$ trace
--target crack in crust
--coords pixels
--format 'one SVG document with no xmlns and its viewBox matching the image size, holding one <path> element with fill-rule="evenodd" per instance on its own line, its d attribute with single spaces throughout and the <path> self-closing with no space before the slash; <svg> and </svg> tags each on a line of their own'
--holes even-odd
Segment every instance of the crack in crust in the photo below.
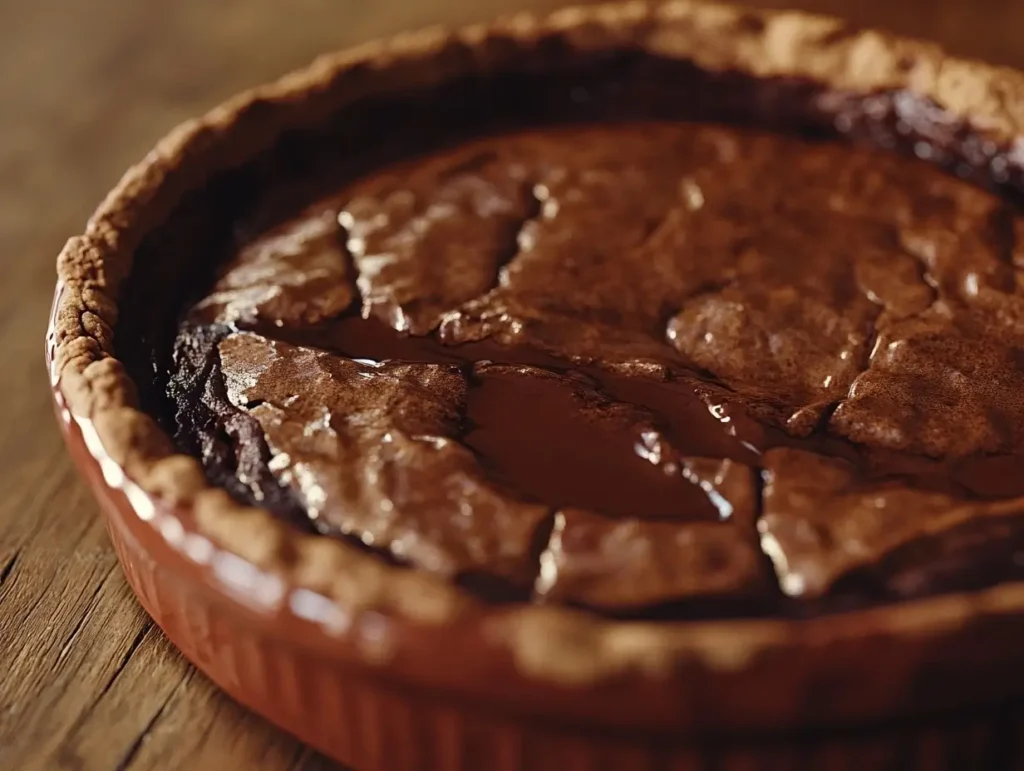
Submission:
<svg viewBox="0 0 1024 771">
<path fill-rule="evenodd" d="M 331 207 L 317 207 L 316 211 L 301 219 L 297 225 L 279 227 L 250 243 L 222 271 L 212 290 L 192 311 L 195 317 L 211 323 L 229 325 L 269 323 L 284 327 L 314 323 L 343 313 L 352 304 L 355 295 L 351 272 L 351 261 L 341 241 L 341 232 L 336 212 Z"/>
<path fill-rule="evenodd" d="M 630 2 L 566 10 L 541 19 L 523 14 L 493 25 L 476 25 L 454 32 L 436 28 L 320 58 L 309 68 L 236 97 L 200 119 L 178 127 L 120 181 L 87 224 L 85 234 L 69 240 L 58 261 L 59 289 L 52 323 L 53 377 L 71 414 L 93 420 L 105 450 L 141 488 L 162 502 L 193 506 L 199 529 L 237 554 L 288 578 L 292 585 L 320 589 L 342 603 L 440 623 L 451 619 L 467 608 L 464 595 L 432 579 L 387 568 L 341 544 L 296 536 L 262 510 L 239 507 L 222 491 L 208 488 L 196 460 L 179 455 L 152 418 L 139 411 L 133 384 L 112 356 L 118 294 L 143 236 L 164 221 L 180 198 L 217 172 L 242 165 L 264 151 L 287 130 L 315 124 L 367 95 L 429 87 L 457 75 L 544 66 L 553 41 L 570 50 L 597 51 L 627 47 L 674 59 L 688 59 L 709 71 L 741 71 L 765 78 L 797 78 L 823 83 L 827 88 L 857 94 L 906 89 L 934 102 L 939 109 L 983 132 L 992 146 L 992 167 L 998 173 L 1016 174 L 1024 156 L 1024 77 L 1009 70 L 948 58 L 935 46 L 871 32 L 847 33 L 839 21 L 796 13 L 751 12 L 681 0 L 660 3 Z M 783 645 L 820 626 L 766 625 L 688 625 L 663 629 L 587 619 L 568 611 L 526 609 L 491 619 L 500 625 L 500 644 L 510 646 L 522 669 L 537 676 L 580 684 L 631 670 L 664 675 L 681 659 L 692 659 L 709 668 L 734 670 L 748 665 L 759 652 Z M 998 613 L 1013 599 L 1009 594 L 991 593 L 974 599 L 952 597 L 905 612 L 898 622 L 890 613 L 871 616 L 883 631 L 930 636 L 958 626 L 971 616 Z M 825 637 L 860 630 L 857 625 L 838 624 Z"/>
<path fill-rule="evenodd" d="M 536 187 L 526 176 L 523 169 L 510 169 L 484 154 L 461 161 L 452 168 L 435 168 L 434 163 L 407 173 L 380 175 L 357 187 L 338 217 L 347 235 L 347 248 L 356 267 L 364 319 L 376 315 L 398 331 L 421 336 L 435 329 L 447 313 L 501 283 L 509 266 L 529 242 L 529 227 L 543 209 Z M 423 243 L 445 247 L 445 262 L 418 261 L 413 246 Z"/>
</svg>

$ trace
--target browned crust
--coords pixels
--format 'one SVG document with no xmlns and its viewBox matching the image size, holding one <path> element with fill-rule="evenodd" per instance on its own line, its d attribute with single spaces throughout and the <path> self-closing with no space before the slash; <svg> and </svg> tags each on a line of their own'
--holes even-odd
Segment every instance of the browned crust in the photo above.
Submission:
<svg viewBox="0 0 1024 771">
<path fill-rule="evenodd" d="M 763 77 L 798 77 L 847 92 L 867 93 L 885 89 L 908 89 L 927 98 L 1024 159 L 1024 74 L 945 56 L 938 47 L 870 31 L 851 31 L 836 20 L 798 13 L 758 12 L 681 0 L 626 2 L 562 10 L 543 18 L 523 13 L 496 23 L 450 31 L 434 28 L 322 57 L 306 69 L 240 95 L 202 117 L 179 126 L 122 179 L 91 218 L 84 234 L 70 239 L 57 260 L 61 287 L 55 307 L 52 334 L 53 376 L 71 415 L 90 420 L 103 446 L 133 482 L 158 500 L 194 511 L 197 530 L 223 548 L 283 578 L 289 586 L 315 589 L 349 609 L 371 608 L 414 620 L 440 623 L 473 609 L 476 604 L 454 587 L 429 576 L 386 566 L 340 542 L 297 535 L 263 510 L 243 507 L 207 484 L 196 460 L 180 455 L 152 418 L 138 410 L 134 387 L 112 350 L 118 293 L 141 239 L 167 217 L 184 193 L 220 171 L 243 164 L 267 148 L 287 129 L 313 125 L 365 95 L 432 85 L 461 74 L 490 72 L 511 66 L 544 67 L 544 44 L 554 38 L 579 51 L 633 46 L 667 57 L 687 59 L 710 71 L 737 70 Z M 585 682 L 625 671 L 666 672 L 682 658 L 714 670 L 740 670 L 760 652 L 799 641 L 827 643 L 862 633 L 865 627 L 888 634 L 930 638 L 964 626 L 972 618 L 1024 610 L 1024 587 L 1009 585 L 981 593 L 951 596 L 900 607 L 898 612 L 882 609 L 805 622 L 780 621 L 653 624 L 603 621 L 571 611 L 527 607 L 512 612 L 483 609 L 502 645 L 509 645 L 522 671 L 560 681 Z"/>
</svg>

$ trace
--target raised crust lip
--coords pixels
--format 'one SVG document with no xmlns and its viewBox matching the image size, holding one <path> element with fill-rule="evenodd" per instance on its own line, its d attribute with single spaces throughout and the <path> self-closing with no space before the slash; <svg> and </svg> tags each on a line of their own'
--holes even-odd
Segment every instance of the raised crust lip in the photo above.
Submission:
<svg viewBox="0 0 1024 771">
<path fill-rule="evenodd" d="M 167 529 L 194 536 L 278 579 L 283 591 L 308 590 L 346 610 L 373 610 L 395 619 L 435 625 L 473 617 L 513 657 L 523 675 L 556 682 L 586 683 L 637 670 L 659 678 L 683 662 L 717 671 L 741 671 L 763 654 L 789 648 L 807 650 L 865 637 L 914 638 L 916 643 L 946 636 L 987 619 L 1024 614 L 1024 584 L 1006 584 L 987 590 L 808 620 L 750 620 L 658 623 L 604 621 L 576 611 L 529 606 L 512 609 L 483 607 L 451 585 L 427 575 L 389 567 L 337 541 L 299 536 L 262 510 L 243 507 L 207 484 L 196 460 L 180 455 L 156 423 L 138 409 L 133 384 L 115 357 L 113 341 L 119 287 L 131 269 L 133 253 L 145 234 L 164 220 L 181 196 L 217 172 L 248 162 L 288 129 L 313 125 L 365 95 L 431 85 L 463 73 L 496 71 L 513 61 L 543 67 L 543 42 L 556 38 L 575 51 L 632 48 L 692 61 L 704 69 L 810 80 L 849 94 L 902 88 L 922 95 L 1007 150 L 1012 162 L 1024 165 L 1024 73 L 946 56 L 938 46 L 871 31 L 851 30 L 839 20 L 796 12 L 756 11 L 683 0 L 613 3 L 565 9 L 547 15 L 517 14 L 496 22 L 455 29 L 431 28 L 321 57 L 309 67 L 242 94 L 172 131 L 110 191 L 81 234 L 70 239 L 58 259 L 59 282 L 47 339 L 51 381 L 65 419 L 92 438 L 86 443 L 97 464 L 113 470 L 107 477 L 181 525 Z"/>
</svg>

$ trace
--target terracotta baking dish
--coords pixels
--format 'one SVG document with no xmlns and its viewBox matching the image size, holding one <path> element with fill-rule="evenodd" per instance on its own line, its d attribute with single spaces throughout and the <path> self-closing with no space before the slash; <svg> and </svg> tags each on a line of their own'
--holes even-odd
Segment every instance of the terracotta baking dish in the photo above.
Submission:
<svg viewBox="0 0 1024 771">
<path fill-rule="evenodd" d="M 136 405 L 133 388 L 116 360 L 116 302 L 138 243 L 165 219 L 177 200 L 216 171 L 245 165 L 286 131 L 341 114 L 361 96 L 433 85 L 458 75 L 540 67 L 567 54 L 631 48 L 692 61 L 707 70 L 746 70 L 760 77 L 825 80 L 859 94 L 885 89 L 915 89 L 961 120 L 986 126 L 1002 144 L 1019 180 L 1024 77 L 942 58 L 950 70 L 961 67 L 965 81 L 929 80 L 920 74 L 943 57 L 933 46 L 847 31 L 836 22 L 795 14 L 756 13 L 683 2 L 626 3 L 563 11 L 548 18 L 525 16 L 450 33 L 431 30 L 325 57 L 306 70 L 245 94 L 174 131 L 121 182 L 63 254 L 45 351 L 57 414 L 70 453 L 100 504 L 121 564 L 142 605 L 181 651 L 231 696 L 336 759 L 363 771 L 423 770 L 724 771 L 783 769 L 1024 769 L 1024 586 L 1019 584 L 806 620 L 737 620 L 660 623 L 613 621 L 566 609 L 489 607 L 425 577 L 381 565 L 368 573 L 377 594 L 348 603 L 316 571 L 349 564 L 326 558 L 310 566 L 298 536 L 253 510 L 232 511 L 222 526 L 210 524 L 209 511 L 226 507 Z M 252 529 L 244 546 L 231 534 Z M 870 52 L 872 66 L 856 63 Z"/>
</svg>

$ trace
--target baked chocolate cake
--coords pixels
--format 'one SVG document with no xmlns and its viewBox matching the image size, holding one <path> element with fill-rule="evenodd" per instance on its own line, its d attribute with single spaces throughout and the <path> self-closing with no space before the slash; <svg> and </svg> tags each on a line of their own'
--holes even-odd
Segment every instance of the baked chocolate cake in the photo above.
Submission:
<svg viewBox="0 0 1024 771">
<path fill-rule="evenodd" d="M 528 75 L 498 91 L 520 105 L 539 92 L 553 113 L 527 128 L 487 125 L 487 134 L 437 148 L 420 144 L 419 116 L 386 132 L 397 156 L 366 172 L 330 157 L 331 139 L 295 139 L 316 179 L 305 184 L 303 170 L 275 170 L 253 187 L 252 201 L 224 221 L 232 232 L 208 249 L 216 270 L 183 313 L 165 386 L 179 445 L 201 458 L 212 482 L 309 530 L 365 545 L 388 560 L 455 579 L 493 599 L 577 604 L 620 615 L 802 614 L 983 586 L 1024 576 L 1024 525 L 1016 499 L 1024 494 L 1024 273 L 1024 221 L 1014 200 L 948 174 L 929 161 L 930 144 L 912 133 L 931 108 L 908 97 L 837 102 L 802 84 L 772 84 L 773 94 L 744 117 L 788 131 L 721 125 L 715 102 L 761 86 L 739 80 L 700 83 L 692 68 L 626 55 L 556 84 Z M 841 143 L 824 128 L 858 124 L 910 145 L 918 159 Z M 494 118 L 471 84 L 458 84 L 434 110 Z M 657 110 L 701 87 L 709 107 Z M 638 85 L 655 105 L 625 104 L 617 91 Z"/>
<path fill-rule="evenodd" d="M 127 180 L 84 242 L 71 242 L 61 270 L 73 292 L 56 314 L 62 387 L 134 485 L 182 511 L 179 528 L 342 610 L 461 630 L 471 624 L 515 662 L 509 694 L 536 680 L 584 689 L 549 699 L 583 720 L 620 713 L 585 689 L 623 676 L 638 710 L 624 722 L 769 730 L 950 708 L 961 684 L 987 705 L 1014 697 L 1012 685 L 978 685 L 1010 652 L 980 624 L 1002 612 L 1024 572 L 1024 144 L 1024 82 L 1018 74 L 945 58 L 937 49 L 798 14 L 761 14 L 687 3 L 626 4 L 408 39 L 325 63 L 190 126 Z M 499 666 L 470 647 L 461 686 Z M 873 656 L 891 650 L 893 674 L 871 673 Z M 1010 768 L 1010 751 L 996 741 L 988 756 Z"/>
</svg>

